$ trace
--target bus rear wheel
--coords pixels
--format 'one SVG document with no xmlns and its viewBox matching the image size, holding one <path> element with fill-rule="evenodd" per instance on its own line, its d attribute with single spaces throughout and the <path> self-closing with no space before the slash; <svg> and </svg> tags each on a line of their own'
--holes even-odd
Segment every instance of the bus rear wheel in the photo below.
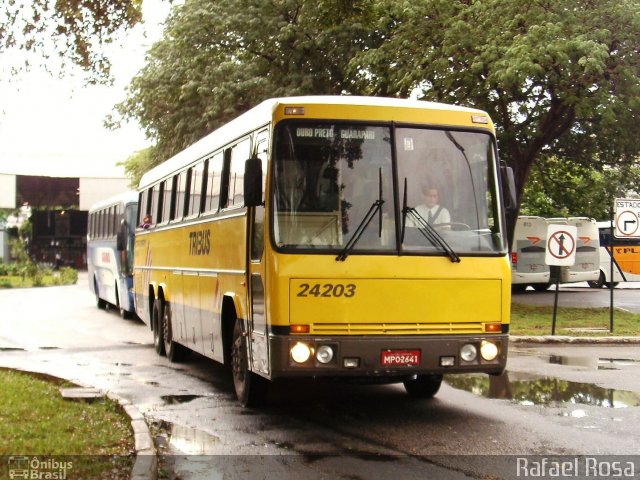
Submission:
<svg viewBox="0 0 640 480">
<path fill-rule="evenodd" d="M 166 302 L 164 304 L 162 320 L 162 333 L 165 353 L 168 359 L 172 362 L 180 362 L 184 357 L 186 352 L 184 347 L 173 340 L 171 316 L 171 308 L 170 303 Z"/>
<path fill-rule="evenodd" d="M 247 347 L 243 331 L 242 324 L 240 319 L 236 319 L 233 332 L 231 354 L 231 362 L 234 386 L 237 398 L 241 405 L 245 407 L 256 407 L 264 403 L 266 397 L 268 385 L 267 380 L 250 371 Z"/>
<path fill-rule="evenodd" d="M 589 281 L 587 282 L 590 288 L 603 288 L 605 284 L 606 280 L 605 275 L 601 270 L 599 276 L 598 280 L 593 281 Z"/>
<path fill-rule="evenodd" d="M 96 298 L 96 304 L 97 308 L 102 309 L 106 309 L 107 305 L 106 301 L 100 298 L 99 293 L 98 285 L 96 279 L 94 279 L 94 290 Z"/>
<path fill-rule="evenodd" d="M 161 356 L 165 354 L 163 334 L 161 322 L 162 322 L 162 304 L 160 300 L 156 299 L 153 304 L 152 317 L 151 319 L 152 323 L 153 336 L 154 344 L 154 348 L 157 354 Z"/>
<path fill-rule="evenodd" d="M 415 379 L 409 380 L 403 382 L 406 390 L 409 395 L 413 397 L 426 399 L 431 398 L 439 391 L 443 377 L 442 375 L 417 375 Z"/>
</svg>

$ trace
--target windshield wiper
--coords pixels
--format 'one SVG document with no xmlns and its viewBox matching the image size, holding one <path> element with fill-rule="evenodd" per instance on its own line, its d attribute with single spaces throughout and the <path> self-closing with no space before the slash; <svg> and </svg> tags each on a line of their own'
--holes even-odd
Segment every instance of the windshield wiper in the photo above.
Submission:
<svg viewBox="0 0 640 480">
<path fill-rule="evenodd" d="M 402 215 L 402 222 L 401 243 L 403 243 L 405 234 L 406 222 L 408 215 L 417 227 L 419 232 L 434 246 L 440 246 L 449 257 L 453 263 L 460 263 L 460 258 L 446 241 L 430 223 L 414 208 L 407 205 L 407 180 L 405 177 L 404 184 L 404 190 Z"/>
<path fill-rule="evenodd" d="M 378 212 L 379 218 L 379 223 L 378 234 L 380 238 L 382 235 L 382 205 L 384 204 L 382 184 L 382 170 L 380 167 L 379 172 L 379 198 L 370 207 L 368 211 L 343 249 L 336 258 L 336 261 L 345 261 L 351 251 L 359 240 L 369 224 Z"/>
</svg>

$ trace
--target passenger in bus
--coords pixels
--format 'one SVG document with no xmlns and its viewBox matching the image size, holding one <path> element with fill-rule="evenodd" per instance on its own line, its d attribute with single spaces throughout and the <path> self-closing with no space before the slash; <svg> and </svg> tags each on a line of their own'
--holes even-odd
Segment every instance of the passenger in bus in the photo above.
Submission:
<svg viewBox="0 0 640 480">
<path fill-rule="evenodd" d="M 416 210 L 429 224 L 436 226 L 444 224 L 449 224 L 451 220 L 449 211 L 439 203 L 439 194 L 438 189 L 433 186 L 429 186 L 425 191 L 425 204 L 417 205 Z"/>
<path fill-rule="evenodd" d="M 148 214 L 144 216 L 143 220 L 139 226 L 141 228 L 142 228 L 146 229 L 150 227 L 152 223 L 152 219 L 151 215 Z"/>
</svg>

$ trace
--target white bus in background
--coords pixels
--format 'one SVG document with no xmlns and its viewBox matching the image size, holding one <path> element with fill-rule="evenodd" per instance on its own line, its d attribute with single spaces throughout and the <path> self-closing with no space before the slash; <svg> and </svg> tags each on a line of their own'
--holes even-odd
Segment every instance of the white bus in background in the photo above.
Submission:
<svg viewBox="0 0 640 480">
<path fill-rule="evenodd" d="M 594 219 L 586 217 L 568 217 L 568 224 L 577 227 L 576 252 L 576 257 L 575 264 L 567 268 L 566 272 L 569 276 L 561 275 L 561 282 L 565 283 L 586 282 L 598 281 L 600 274 L 600 240 L 597 223 Z"/>
<path fill-rule="evenodd" d="M 115 306 L 123 318 L 130 318 L 135 316 L 135 310 L 133 292 L 133 258 L 134 236 L 136 225 L 138 198 L 138 192 L 125 192 L 95 204 L 90 207 L 88 218 L 87 251 L 87 263 L 89 287 L 96 297 L 97 308 L 104 309 L 111 305 Z"/>
<path fill-rule="evenodd" d="M 613 249 L 615 261 L 613 268 L 613 283 L 614 287 L 620 282 L 624 281 L 631 282 L 640 282 L 640 239 L 636 238 L 617 238 L 613 237 Z M 609 252 L 611 243 L 611 221 L 605 221 L 597 222 L 597 227 L 599 231 L 599 257 L 600 263 L 598 279 L 589 282 L 589 286 L 593 288 L 601 288 L 605 286 L 609 286 L 611 282 L 611 257 Z"/>
<path fill-rule="evenodd" d="M 547 231 L 548 225 L 572 225 L 577 227 L 576 252 L 576 261 L 574 265 L 569 267 L 560 267 L 560 283 L 591 282 L 597 281 L 600 275 L 600 254 L 599 249 L 600 243 L 597 226 L 595 220 L 585 217 L 563 217 L 545 218 L 537 216 L 520 216 L 517 221 L 515 230 L 511 256 L 512 264 L 512 286 L 514 290 L 524 291 L 529 284 L 537 291 L 546 291 L 553 281 L 549 266 L 545 262 Z"/>
<path fill-rule="evenodd" d="M 537 216 L 519 216 L 516 223 L 511 255 L 512 269 L 512 286 L 514 290 L 524 291 L 528 285 L 539 291 L 546 290 L 550 283 L 550 268 L 545 262 L 545 258 L 547 231 L 547 222 L 545 218 Z"/>
</svg>

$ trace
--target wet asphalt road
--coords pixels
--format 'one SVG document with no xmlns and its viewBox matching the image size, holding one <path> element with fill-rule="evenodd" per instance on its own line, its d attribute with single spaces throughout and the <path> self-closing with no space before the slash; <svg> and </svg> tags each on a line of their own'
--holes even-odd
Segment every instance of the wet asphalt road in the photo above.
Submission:
<svg viewBox="0 0 640 480">
<path fill-rule="evenodd" d="M 116 313 L 97 310 L 84 276 L 78 286 L 30 290 L 0 290 L 0 365 L 48 373 L 113 392 L 135 404 L 148 419 L 162 454 L 163 466 L 169 478 L 193 479 L 206 478 L 337 478 L 515 478 L 515 461 L 520 455 L 631 455 L 640 452 L 640 345 L 512 345 L 507 374 L 490 382 L 486 376 L 451 379 L 456 388 L 445 383 L 435 400 L 418 402 L 406 396 L 401 386 L 361 386 L 300 381 L 273 385 L 268 406 L 259 410 L 246 410 L 236 404 L 228 370 L 195 354 L 182 364 L 172 364 L 154 353 L 150 330 L 139 321 L 121 319 Z"/>
</svg>

